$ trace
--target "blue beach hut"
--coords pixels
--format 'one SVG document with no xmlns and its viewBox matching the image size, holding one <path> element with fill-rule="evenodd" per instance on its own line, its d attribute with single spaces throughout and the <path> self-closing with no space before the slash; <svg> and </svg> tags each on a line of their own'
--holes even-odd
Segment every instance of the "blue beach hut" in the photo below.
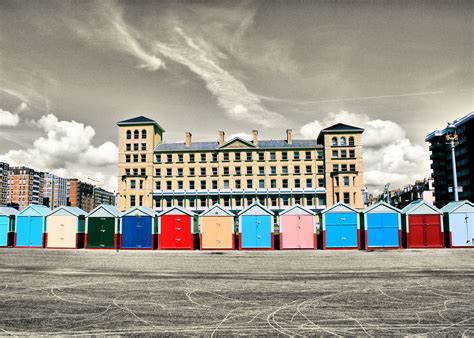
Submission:
<svg viewBox="0 0 474 338">
<path fill-rule="evenodd" d="M 364 249 L 377 249 L 402 248 L 401 211 L 395 207 L 388 204 L 382 201 L 375 204 L 364 210 L 363 215 L 364 245 Z"/>
<path fill-rule="evenodd" d="M 21 211 L 16 218 L 15 241 L 15 247 L 25 247 L 40 248 L 44 246 L 44 238 L 46 221 L 46 217 L 51 211 L 48 207 L 40 205 L 30 205 Z"/>
<path fill-rule="evenodd" d="M 16 209 L 9 207 L 0 207 L 0 247 L 13 246 L 13 240 L 15 228 L 15 217 L 19 213 Z"/>
<path fill-rule="evenodd" d="M 351 207 L 341 202 L 321 212 L 322 242 L 323 249 L 356 249 L 360 247 L 360 223 L 358 211 Z"/>
<path fill-rule="evenodd" d="M 274 231 L 273 216 L 275 214 L 256 201 L 238 214 L 239 220 L 239 249 L 270 250 L 274 250 Z"/>
</svg>

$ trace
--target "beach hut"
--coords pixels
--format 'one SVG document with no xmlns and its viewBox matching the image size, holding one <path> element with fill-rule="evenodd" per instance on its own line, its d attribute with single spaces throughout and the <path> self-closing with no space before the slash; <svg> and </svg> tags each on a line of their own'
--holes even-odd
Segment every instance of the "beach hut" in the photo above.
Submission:
<svg viewBox="0 0 474 338">
<path fill-rule="evenodd" d="M 274 224 L 273 219 L 274 213 L 267 209 L 262 205 L 256 201 L 238 214 L 239 220 L 239 249 L 268 250 L 274 250 Z"/>
<path fill-rule="evenodd" d="M 150 250 L 155 249 L 155 237 L 157 226 L 156 214 L 152 209 L 142 206 L 138 206 L 130 209 L 122 215 L 121 222 L 121 249 L 146 249 Z"/>
<path fill-rule="evenodd" d="M 163 211 L 159 215 L 158 244 L 158 249 L 169 249 L 190 250 L 194 250 L 194 213 L 181 207 L 175 206 Z"/>
<path fill-rule="evenodd" d="M 202 213 L 199 218 L 200 222 L 200 248 L 203 250 L 209 249 L 222 250 L 231 250 L 235 248 L 234 241 L 235 236 L 234 231 L 234 214 L 217 204 L 215 204 Z"/>
<path fill-rule="evenodd" d="M 0 207 L 0 247 L 13 246 L 14 242 L 13 240 L 15 229 L 15 217 L 19 213 L 16 209 L 9 207 Z"/>
<path fill-rule="evenodd" d="M 360 220 L 358 211 L 351 207 L 343 203 L 340 202 L 321 212 L 322 245 L 323 249 L 355 249 L 360 248 Z"/>
<path fill-rule="evenodd" d="M 44 246 L 45 218 L 51 211 L 48 207 L 40 205 L 30 205 L 24 209 L 16 216 L 15 239 L 15 247 L 22 247 L 41 248 Z"/>
<path fill-rule="evenodd" d="M 45 244 L 46 248 L 76 249 L 84 247 L 85 219 L 87 213 L 80 208 L 67 206 L 60 206 L 49 213 L 46 217 L 46 229 Z"/>
<path fill-rule="evenodd" d="M 283 211 L 279 214 L 280 236 L 280 249 L 316 249 L 317 245 L 316 226 L 316 213 L 297 204 Z"/>
<path fill-rule="evenodd" d="M 440 210 L 444 216 L 444 226 L 445 238 L 447 246 L 454 248 L 474 248 L 474 204 L 469 201 L 459 201 L 455 202 L 450 202 Z"/>
<path fill-rule="evenodd" d="M 408 248 L 441 248 L 444 246 L 443 231 L 443 227 L 441 213 L 439 209 L 423 200 L 418 200 L 409 204 L 402 210 L 403 218 L 402 226 L 405 237 L 405 246 Z"/>
<path fill-rule="evenodd" d="M 401 211 L 395 207 L 388 204 L 382 201 L 375 204 L 364 210 L 363 217 L 364 245 L 365 249 L 393 249 L 402 247 L 401 215 Z"/>
<path fill-rule="evenodd" d="M 114 206 L 103 204 L 97 207 L 86 216 L 86 225 L 85 244 L 87 249 L 116 249 L 119 247 L 120 239 L 120 224 L 122 213 Z"/>
</svg>

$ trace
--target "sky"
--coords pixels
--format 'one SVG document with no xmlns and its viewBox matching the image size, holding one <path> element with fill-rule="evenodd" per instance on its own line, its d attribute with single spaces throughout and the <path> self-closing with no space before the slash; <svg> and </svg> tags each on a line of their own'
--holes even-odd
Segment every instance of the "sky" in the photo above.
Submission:
<svg viewBox="0 0 474 338">
<path fill-rule="evenodd" d="M 283 139 L 287 128 L 293 129 L 294 138 L 316 138 L 321 128 L 340 122 L 364 128 L 363 142 L 364 148 L 365 183 L 371 192 L 378 192 L 387 183 L 399 188 L 430 175 L 429 150 L 424 138 L 431 131 L 444 128 L 448 122 L 473 112 L 474 45 L 473 1 L 117 1 L 4 1 L 0 1 L 0 161 L 51 171 L 65 177 L 76 177 L 112 190 L 117 187 L 117 121 L 141 115 L 156 119 L 165 130 L 164 142 L 182 142 L 186 131 L 192 131 L 194 141 L 217 140 L 219 129 L 229 135 L 246 135 L 257 128 L 261 139 Z"/>
</svg>

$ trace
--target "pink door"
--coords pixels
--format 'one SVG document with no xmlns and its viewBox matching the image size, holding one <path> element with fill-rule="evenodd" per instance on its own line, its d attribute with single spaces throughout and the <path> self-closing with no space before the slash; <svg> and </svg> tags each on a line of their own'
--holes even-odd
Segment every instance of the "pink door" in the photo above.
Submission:
<svg viewBox="0 0 474 338">
<path fill-rule="evenodd" d="M 282 238 L 282 249 L 310 249 L 314 248 L 314 241 L 313 218 L 311 215 L 283 215 L 282 218 L 281 230 Z"/>
</svg>

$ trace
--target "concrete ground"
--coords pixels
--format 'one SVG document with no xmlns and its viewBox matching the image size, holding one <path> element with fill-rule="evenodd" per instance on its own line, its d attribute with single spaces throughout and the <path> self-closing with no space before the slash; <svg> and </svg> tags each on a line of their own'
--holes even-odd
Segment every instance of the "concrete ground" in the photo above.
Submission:
<svg viewBox="0 0 474 338">
<path fill-rule="evenodd" d="M 474 249 L 405 250 L 369 252 L 359 251 L 342 251 L 206 252 L 202 251 L 186 252 L 158 251 L 149 252 L 81 250 L 0 249 L 0 335 L 72 335 L 110 334 L 139 335 L 150 334 L 219 336 L 230 335 L 277 335 L 284 336 L 317 335 L 474 335 Z"/>
</svg>

